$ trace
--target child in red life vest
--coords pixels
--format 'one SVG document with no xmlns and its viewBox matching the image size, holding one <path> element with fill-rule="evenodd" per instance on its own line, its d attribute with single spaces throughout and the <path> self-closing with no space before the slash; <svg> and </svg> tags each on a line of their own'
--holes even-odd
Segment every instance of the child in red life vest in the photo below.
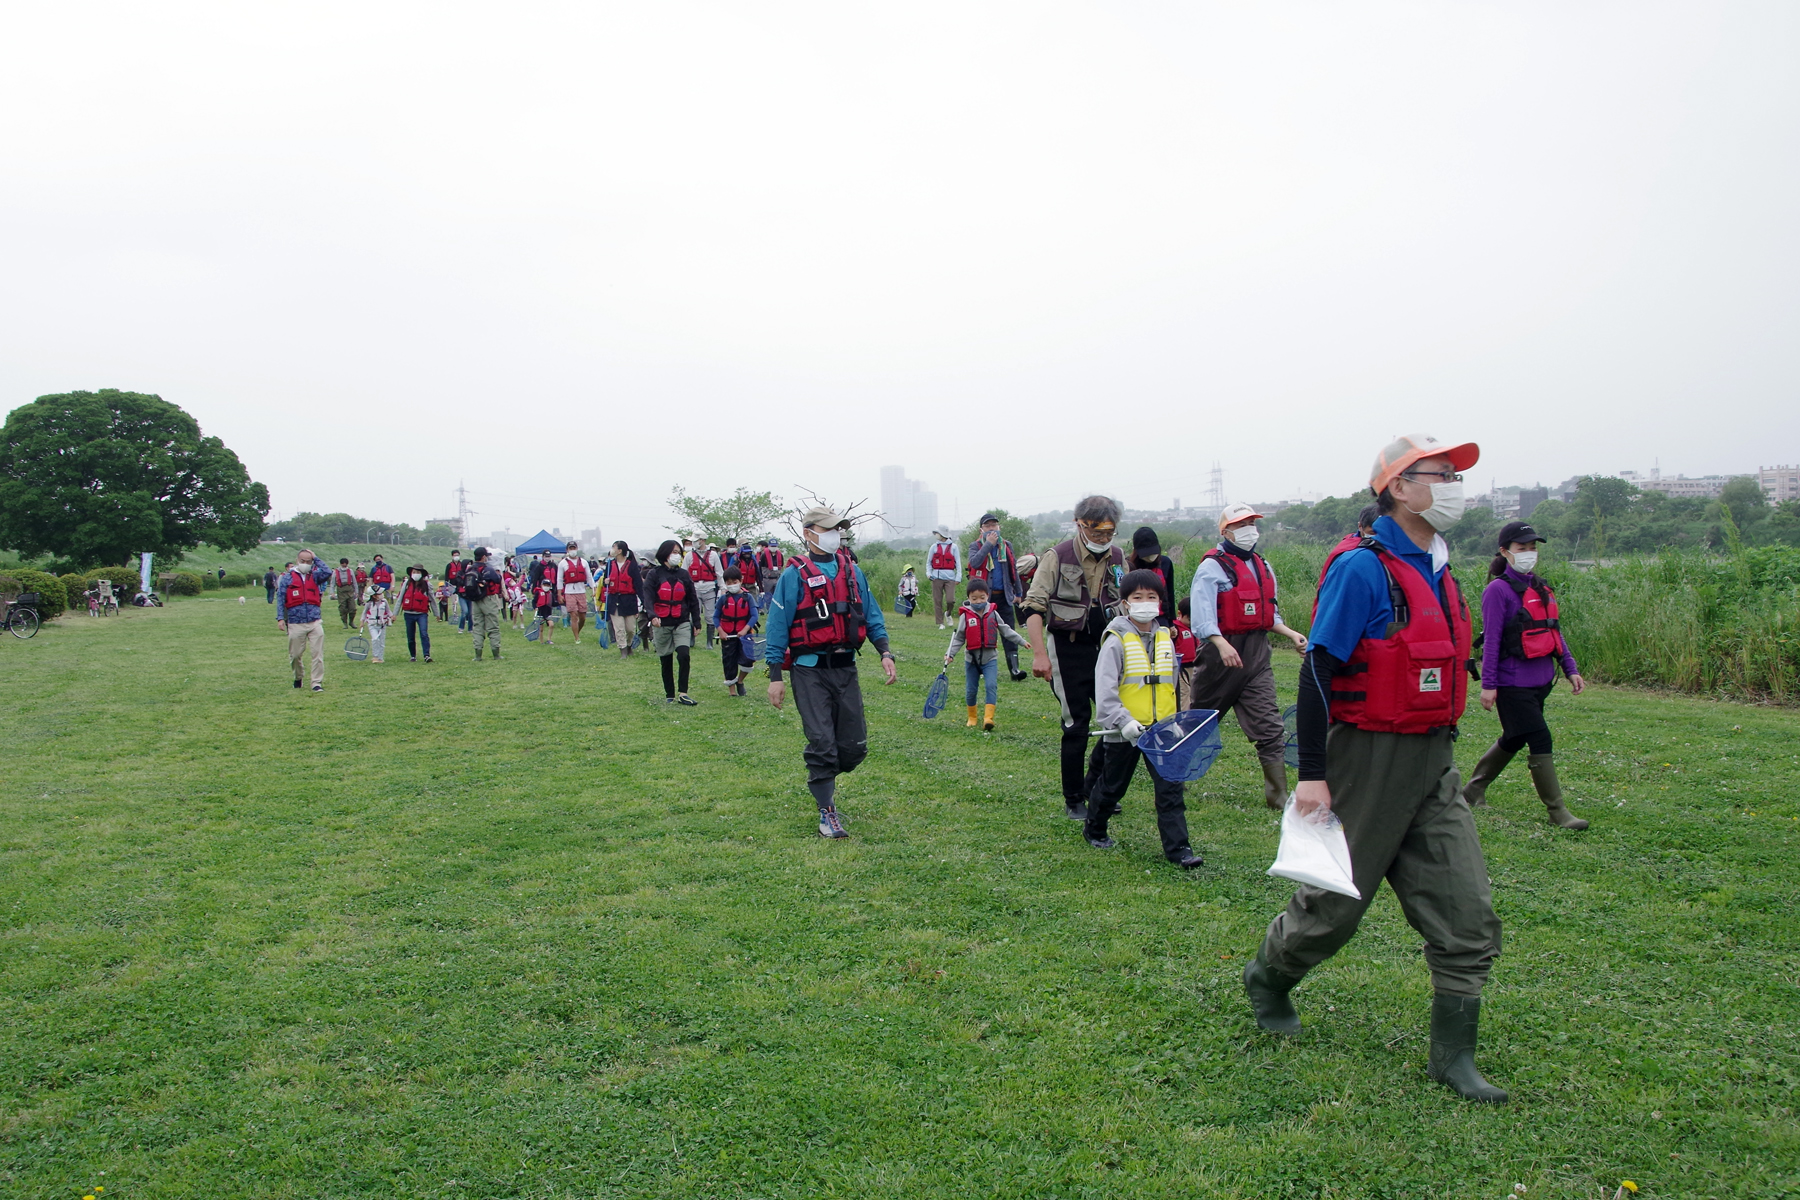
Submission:
<svg viewBox="0 0 1800 1200">
<path fill-rule="evenodd" d="M 723 572 L 723 588 L 714 602 L 712 621 L 721 638 L 721 657 L 727 694 L 740 697 L 746 695 L 745 682 L 751 674 L 754 664 L 753 653 L 746 643 L 753 633 L 759 616 L 756 600 L 744 587 L 742 568 L 732 565 Z"/>
<path fill-rule="evenodd" d="M 1027 640 L 1002 620 L 992 604 L 987 582 L 972 578 L 965 589 L 966 602 L 957 612 L 949 645 L 944 661 L 946 668 L 960 649 L 966 652 L 965 664 L 967 727 L 974 728 L 977 724 L 976 704 L 978 684 L 985 680 L 985 708 L 982 720 L 983 731 L 994 730 L 998 687 L 999 649 L 1002 639 L 1016 646 L 1027 644 Z"/>
<path fill-rule="evenodd" d="M 540 643 L 545 646 L 553 645 L 553 623 L 552 616 L 557 599 L 555 570 L 546 568 L 538 576 L 532 590 L 532 601 L 536 612 Z"/>
<path fill-rule="evenodd" d="M 1177 683 L 1178 707 L 1185 710 L 1188 706 L 1187 699 L 1192 690 L 1199 654 L 1199 642 L 1191 627 L 1191 599 L 1185 596 L 1177 601 L 1177 615 L 1173 623 L 1172 631 L 1179 668 Z"/>
</svg>

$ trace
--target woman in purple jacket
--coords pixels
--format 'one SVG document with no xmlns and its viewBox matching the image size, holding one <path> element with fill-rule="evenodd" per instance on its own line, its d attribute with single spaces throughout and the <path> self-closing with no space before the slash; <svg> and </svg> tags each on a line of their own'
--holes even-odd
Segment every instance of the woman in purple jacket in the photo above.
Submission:
<svg viewBox="0 0 1800 1200">
<path fill-rule="evenodd" d="M 1502 527 L 1498 536 L 1499 550 L 1490 567 L 1491 580 L 1482 595 L 1483 632 L 1480 700 L 1484 710 L 1498 710 L 1502 735 L 1481 757 L 1462 792 L 1470 806 L 1484 805 L 1486 788 L 1521 749 L 1529 746 L 1528 765 L 1533 784 L 1553 823 L 1570 830 L 1587 829 L 1589 822 L 1573 815 L 1564 805 L 1552 755 L 1552 737 L 1544 717 L 1544 702 L 1554 687 L 1558 662 L 1577 696 L 1584 690 L 1584 680 L 1559 630 L 1557 602 L 1548 584 L 1533 573 L 1542 536 L 1525 522 L 1513 521 Z"/>
</svg>

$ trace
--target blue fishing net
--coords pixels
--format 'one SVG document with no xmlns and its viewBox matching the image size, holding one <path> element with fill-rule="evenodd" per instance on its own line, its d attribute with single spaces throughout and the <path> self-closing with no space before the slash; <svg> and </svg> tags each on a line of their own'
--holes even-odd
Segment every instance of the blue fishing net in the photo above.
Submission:
<svg viewBox="0 0 1800 1200">
<path fill-rule="evenodd" d="M 943 710 L 949 694 L 950 687 L 946 672 L 941 672 L 930 688 L 924 705 L 923 716 L 928 719 L 936 717 Z"/>
<path fill-rule="evenodd" d="M 1217 710 L 1193 709 L 1180 712 L 1151 726 L 1140 736 L 1137 747 L 1161 776 L 1172 781 L 1191 782 L 1202 778 L 1222 749 Z"/>
</svg>

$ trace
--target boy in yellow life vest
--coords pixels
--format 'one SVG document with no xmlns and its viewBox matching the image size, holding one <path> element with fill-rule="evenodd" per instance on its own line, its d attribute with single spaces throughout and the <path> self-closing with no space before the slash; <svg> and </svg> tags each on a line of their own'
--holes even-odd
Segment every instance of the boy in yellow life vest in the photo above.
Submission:
<svg viewBox="0 0 1800 1200">
<path fill-rule="evenodd" d="M 1095 697 L 1102 731 L 1101 773 L 1088 800 L 1084 834 L 1088 844 L 1100 850 L 1115 846 L 1106 828 L 1129 786 L 1141 756 L 1136 743 L 1148 726 L 1177 713 L 1176 680 L 1179 664 L 1170 630 L 1158 622 L 1165 600 L 1161 575 L 1149 569 L 1128 572 L 1119 585 L 1125 611 L 1106 626 L 1095 666 Z M 1147 760 L 1143 764 L 1152 782 L 1164 857 L 1184 869 L 1198 868 L 1205 860 L 1189 847 L 1183 782 L 1164 780 Z"/>
</svg>

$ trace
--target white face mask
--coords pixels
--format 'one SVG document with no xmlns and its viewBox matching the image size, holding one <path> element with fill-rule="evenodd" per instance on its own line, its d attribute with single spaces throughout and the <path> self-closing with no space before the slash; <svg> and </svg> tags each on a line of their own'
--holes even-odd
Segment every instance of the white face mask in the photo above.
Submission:
<svg viewBox="0 0 1800 1200">
<path fill-rule="evenodd" d="M 1232 543 L 1239 548 L 1247 551 L 1251 549 L 1259 542 L 1260 532 L 1256 525 L 1247 525 L 1229 531 L 1228 536 Z"/>
<path fill-rule="evenodd" d="M 672 553 L 665 561 L 665 565 L 672 569 L 677 568 L 681 565 L 682 557 L 680 553 Z"/>
<path fill-rule="evenodd" d="M 1155 620 L 1160 616 L 1161 610 L 1160 602 L 1154 601 L 1129 601 L 1128 606 L 1128 612 L 1131 619 L 1141 624 L 1148 623 Z"/>
<path fill-rule="evenodd" d="M 1512 552 L 1509 556 L 1514 567 L 1520 572 L 1529 573 L 1534 569 L 1539 557 L 1538 551 L 1532 550 Z"/>
<path fill-rule="evenodd" d="M 841 542 L 841 533 L 835 529 L 829 530 L 815 530 L 814 535 L 818 550 L 823 553 L 834 553 L 839 549 Z"/>
<path fill-rule="evenodd" d="M 1428 508 L 1414 513 L 1423 517 L 1435 530 L 1442 531 L 1451 527 L 1463 516 L 1465 505 L 1462 482 L 1456 481 L 1431 484 L 1432 503 Z"/>
<path fill-rule="evenodd" d="M 422 575 L 417 572 L 410 572 L 410 578 L 415 581 L 422 579 Z"/>
<path fill-rule="evenodd" d="M 734 594 L 740 593 L 742 589 L 741 583 L 728 583 L 724 586 L 727 593 Z"/>
<path fill-rule="evenodd" d="M 1083 544 L 1088 551 L 1093 554 L 1100 555 L 1106 554 L 1111 548 L 1111 543 L 1096 543 L 1089 541 L 1084 537 Z"/>
</svg>

